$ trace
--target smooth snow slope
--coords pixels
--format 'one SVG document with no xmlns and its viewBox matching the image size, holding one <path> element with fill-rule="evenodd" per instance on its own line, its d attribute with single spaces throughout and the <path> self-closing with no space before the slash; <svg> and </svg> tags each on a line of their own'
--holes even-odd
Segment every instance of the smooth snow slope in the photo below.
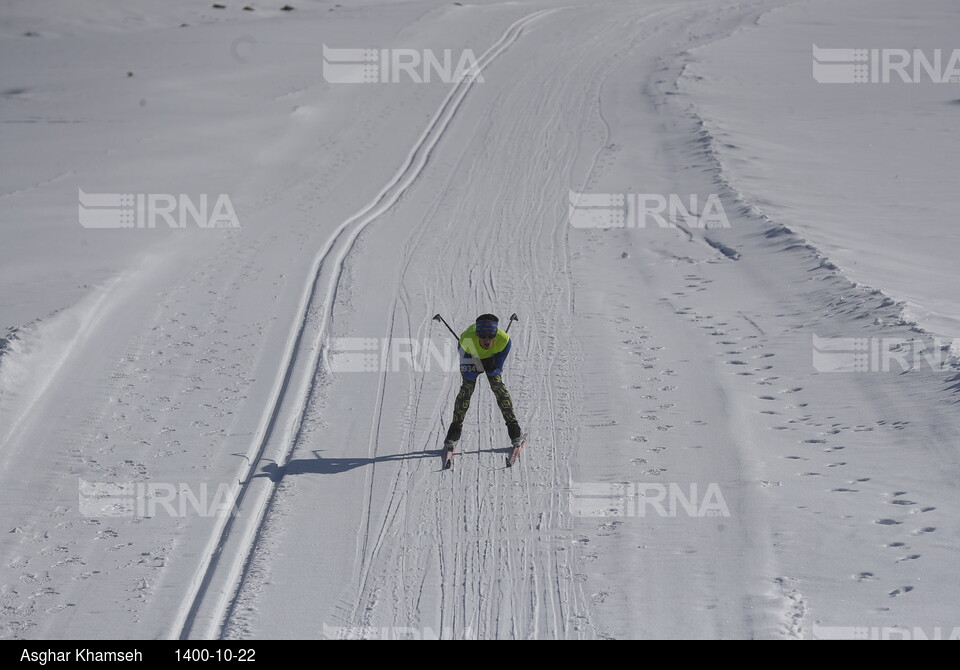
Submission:
<svg viewBox="0 0 960 670">
<path fill-rule="evenodd" d="M 940 337 L 960 338 L 960 305 L 955 287 L 957 276 L 955 254 L 948 252 L 960 245 L 957 218 L 960 154 L 953 149 L 960 98 L 960 62 L 955 60 L 957 19 L 955 2 L 928 0 L 907 5 L 886 0 L 879 2 L 800 2 L 766 15 L 758 25 L 746 27 L 733 36 L 696 51 L 682 81 L 712 133 L 724 139 L 718 148 L 721 164 L 753 206 L 796 230 L 820 248 L 854 280 L 881 289 L 905 304 L 907 318 Z M 812 47 L 908 51 L 912 60 L 906 68 L 910 83 L 891 73 L 889 83 L 855 84 L 819 84 L 812 75 Z M 914 77 L 914 50 L 920 50 L 932 63 L 939 50 L 941 72 L 954 71 L 957 81 L 936 83 L 923 69 Z M 766 54 L 768 67 L 756 67 L 757 54 Z"/>
</svg>

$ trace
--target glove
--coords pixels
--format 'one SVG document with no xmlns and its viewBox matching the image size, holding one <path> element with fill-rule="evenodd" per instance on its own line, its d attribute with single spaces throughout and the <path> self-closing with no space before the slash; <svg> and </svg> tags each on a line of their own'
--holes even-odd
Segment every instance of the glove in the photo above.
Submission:
<svg viewBox="0 0 960 670">
<path fill-rule="evenodd" d="M 496 357 L 488 357 L 490 358 L 480 359 L 484 370 L 488 374 L 496 370 Z"/>
</svg>

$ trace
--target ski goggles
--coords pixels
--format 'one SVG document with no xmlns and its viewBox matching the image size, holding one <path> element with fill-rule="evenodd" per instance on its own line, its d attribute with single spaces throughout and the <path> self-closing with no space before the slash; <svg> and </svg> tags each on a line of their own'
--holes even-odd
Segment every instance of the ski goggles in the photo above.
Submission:
<svg viewBox="0 0 960 670">
<path fill-rule="evenodd" d="M 492 321 L 481 321 L 476 323 L 476 334 L 479 339 L 491 339 L 495 337 L 498 331 L 498 322 Z"/>
</svg>

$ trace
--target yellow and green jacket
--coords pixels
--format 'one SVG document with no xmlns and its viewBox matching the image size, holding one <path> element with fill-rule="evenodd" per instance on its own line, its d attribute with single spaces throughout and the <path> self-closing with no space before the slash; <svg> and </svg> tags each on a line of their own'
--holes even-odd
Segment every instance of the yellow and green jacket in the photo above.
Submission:
<svg viewBox="0 0 960 670">
<path fill-rule="evenodd" d="M 507 356 L 511 348 L 510 336 L 503 329 L 498 329 L 491 347 L 485 350 L 480 345 L 476 333 L 476 323 L 464 330 L 460 337 L 458 350 L 460 355 L 461 371 L 463 378 L 469 381 L 475 380 L 484 370 L 488 376 L 495 377 L 501 374 Z"/>
</svg>

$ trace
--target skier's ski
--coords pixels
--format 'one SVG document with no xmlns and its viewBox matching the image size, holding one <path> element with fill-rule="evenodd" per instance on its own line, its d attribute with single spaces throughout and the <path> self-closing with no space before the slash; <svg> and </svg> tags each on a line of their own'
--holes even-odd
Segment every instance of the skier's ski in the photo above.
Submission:
<svg viewBox="0 0 960 670">
<path fill-rule="evenodd" d="M 524 446 L 526 441 L 526 437 L 527 436 L 523 435 L 519 444 L 515 447 L 513 449 L 510 455 L 506 459 L 506 467 L 508 468 L 515 464 L 519 456 L 521 450 Z"/>
</svg>

